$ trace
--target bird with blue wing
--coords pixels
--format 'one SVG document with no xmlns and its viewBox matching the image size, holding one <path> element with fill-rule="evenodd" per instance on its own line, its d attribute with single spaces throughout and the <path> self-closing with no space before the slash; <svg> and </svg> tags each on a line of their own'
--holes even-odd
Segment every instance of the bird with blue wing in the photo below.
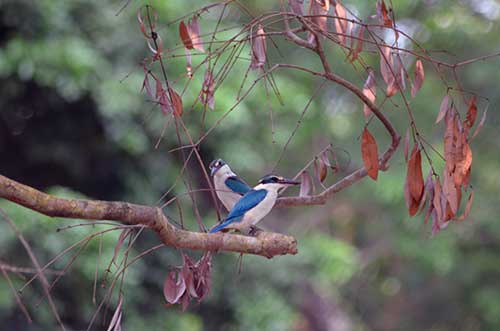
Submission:
<svg viewBox="0 0 500 331">
<path fill-rule="evenodd" d="M 278 197 L 278 190 L 288 186 L 301 184 L 300 182 L 284 178 L 284 177 L 273 175 L 266 175 L 259 181 L 258 185 L 246 193 L 234 206 L 230 211 L 228 217 L 210 230 L 210 233 L 215 233 L 225 229 L 235 229 L 243 233 L 246 233 L 268 214 L 272 209 Z"/>
<path fill-rule="evenodd" d="M 252 189 L 247 183 L 234 173 L 228 165 L 221 159 L 216 159 L 211 162 L 209 166 L 210 172 L 213 179 L 215 189 L 218 197 L 227 210 L 230 211 L 241 197 L 246 193 Z"/>
</svg>

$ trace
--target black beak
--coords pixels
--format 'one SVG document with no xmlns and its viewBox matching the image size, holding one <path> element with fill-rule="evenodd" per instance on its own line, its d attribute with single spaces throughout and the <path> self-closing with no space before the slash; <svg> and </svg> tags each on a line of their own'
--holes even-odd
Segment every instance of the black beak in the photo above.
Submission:
<svg viewBox="0 0 500 331">
<path fill-rule="evenodd" d="M 214 167 L 210 167 L 210 175 L 213 176 L 215 176 L 213 175 L 217 172 L 218 168 Z"/>
<path fill-rule="evenodd" d="M 283 179 L 279 179 L 279 183 L 281 184 L 290 185 L 297 185 L 301 184 L 300 181 L 297 181 L 285 178 L 281 178 Z"/>
</svg>

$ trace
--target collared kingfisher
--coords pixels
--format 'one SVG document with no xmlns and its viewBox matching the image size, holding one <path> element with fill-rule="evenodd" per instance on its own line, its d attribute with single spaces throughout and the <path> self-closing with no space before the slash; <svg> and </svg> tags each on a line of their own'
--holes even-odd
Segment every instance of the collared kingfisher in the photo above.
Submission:
<svg viewBox="0 0 500 331">
<path fill-rule="evenodd" d="M 216 159 L 211 162 L 209 166 L 217 196 L 228 211 L 232 209 L 238 200 L 246 193 L 251 190 L 250 186 L 233 172 L 227 164 L 221 159 Z"/>
<path fill-rule="evenodd" d="M 267 175 L 260 180 L 257 186 L 249 191 L 238 201 L 230 211 L 227 218 L 210 230 L 210 233 L 215 233 L 225 229 L 235 229 L 241 232 L 246 233 L 253 227 L 271 211 L 278 197 L 278 190 L 288 186 L 301 184 L 300 182 L 273 175 Z"/>
</svg>

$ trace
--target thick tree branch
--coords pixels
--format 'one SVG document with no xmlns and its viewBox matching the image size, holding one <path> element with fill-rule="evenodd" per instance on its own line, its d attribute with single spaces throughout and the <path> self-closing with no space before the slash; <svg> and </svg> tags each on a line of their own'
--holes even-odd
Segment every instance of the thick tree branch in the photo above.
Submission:
<svg viewBox="0 0 500 331">
<path fill-rule="evenodd" d="M 295 238 L 277 233 L 261 232 L 255 237 L 221 233 L 211 234 L 181 230 L 171 224 L 160 208 L 123 202 L 75 199 L 66 199 L 52 196 L 0 175 L 0 197 L 6 199 L 43 214 L 52 217 L 75 218 L 93 220 L 111 220 L 130 225 L 144 225 L 156 231 L 160 239 L 165 245 L 177 248 L 183 248 L 206 251 L 227 251 L 259 255 L 270 258 L 277 255 L 297 254 L 297 246 Z"/>
</svg>

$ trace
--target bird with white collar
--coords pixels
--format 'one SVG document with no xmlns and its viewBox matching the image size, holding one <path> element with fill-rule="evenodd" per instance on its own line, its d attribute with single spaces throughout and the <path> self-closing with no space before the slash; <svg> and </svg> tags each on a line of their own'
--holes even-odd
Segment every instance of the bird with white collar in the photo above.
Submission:
<svg viewBox="0 0 500 331">
<path fill-rule="evenodd" d="M 301 184 L 300 182 L 284 178 L 284 177 L 273 175 L 267 175 L 260 180 L 259 184 L 245 194 L 234 206 L 230 211 L 228 217 L 209 231 L 215 233 L 225 229 L 236 229 L 243 233 L 247 233 L 261 220 L 271 211 L 278 197 L 278 190 L 288 186 Z"/>
<path fill-rule="evenodd" d="M 216 159 L 211 162 L 209 166 L 210 172 L 213 179 L 215 189 L 218 197 L 227 210 L 230 211 L 241 197 L 246 193 L 252 189 L 247 183 L 234 173 L 228 165 L 221 159 Z"/>
</svg>

